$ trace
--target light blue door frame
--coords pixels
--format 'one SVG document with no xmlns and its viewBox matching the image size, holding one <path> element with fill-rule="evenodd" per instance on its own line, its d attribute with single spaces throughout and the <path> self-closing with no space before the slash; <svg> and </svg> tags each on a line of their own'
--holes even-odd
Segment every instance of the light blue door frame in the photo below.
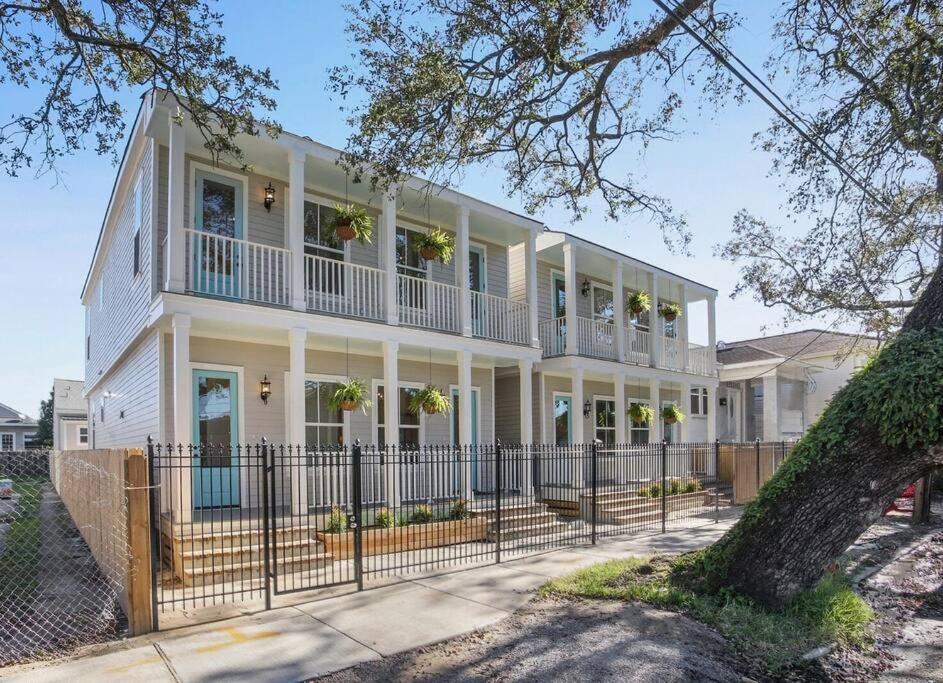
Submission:
<svg viewBox="0 0 943 683">
<path fill-rule="evenodd" d="M 195 182 L 194 225 L 196 231 L 230 238 L 234 240 L 242 240 L 244 235 L 243 196 L 243 182 L 200 170 L 194 172 Z M 242 255 L 237 243 L 229 240 L 209 240 L 194 234 L 191 249 L 191 258 L 198 290 L 202 293 L 241 298 L 241 279 Z M 232 220 L 206 224 L 204 208 L 211 211 L 212 207 L 205 206 L 207 182 L 220 186 L 231 188 L 233 193 Z M 219 217 L 228 213 L 223 206 L 218 211 Z M 218 193 L 212 197 L 214 201 L 221 201 Z"/>
<path fill-rule="evenodd" d="M 570 396 L 565 396 L 559 395 L 553 397 L 554 411 L 554 441 L 556 445 L 571 445 L 572 441 L 572 422 L 573 418 L 572 399 Z M 557 412 L 557 403 L 561 403 L 566 405 L 566 435 L 565 439 L 561 439 L 557 427 L 557 421 L 562 413 Z"/>
<path fill-rule="evenodd" d="M 459 434 L 458 435 L 459 405 L 459 392 L 457 388 L 452 388 L 453 417 L 453 443 L 463 446 L 468 445 L 476 446 L 479 444 L 478 423 L 478 412 L 479 408 L 478 404 L 480 392 L 476 389 L 472 389 L 471 400 L 471 418 L 472 440 L 472 444 L 458 444 Z M 472 448 L 471 455 L 472 489 L 477 491 L 478 483 L 478 465 L 477 450 Z"/>
<path fill-rule="evenodd" d="M 193 504 L 195 508 L 237 507 L 240 503 L 240 477 L 237 446 L 239 430 L 238 400 L 239 384 L 236 372 L 194 369 L 193 374 L 193 450 L 192 488 Z"/>
</svg>

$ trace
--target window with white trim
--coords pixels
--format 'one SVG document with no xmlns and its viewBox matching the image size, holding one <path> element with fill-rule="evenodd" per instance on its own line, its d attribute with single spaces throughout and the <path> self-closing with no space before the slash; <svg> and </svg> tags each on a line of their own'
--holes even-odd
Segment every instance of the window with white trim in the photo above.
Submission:
<svg viewBox="0 0 943 683">
<path fill-rule="evenodd" d="M 611 324 L 614 320 L 614 312 L 613 293 L 611 289 L 594 283 L 592 287 L 593 320 Z"/>
<path fill-rule="evenodd" d="M 423 234 L 421 231 L 397 225 L 396 232 L 396 259 L 397 273 L 425 279 L 427 274 L 427 264 L 421 257 L 419 251 L 415 246 L 416 239 Z"/>
<path fill-rule="evenodd" d="M 0 450 L 7 451 L 14 450 L 15 443 L 14 442 L 14 433 L 4 433 L 0 435 Z"/>
<path fill-rule="evenodd" d="M 79 444 L 88 444 L 88 427 L 79 427 Z"/>
<path fill-rule="evenodd" d="M 310 446 L 321 445 L 343 445 L 344 441 L 343 430 L 343 412 L 340 408 L 332 409 L 329 404 L 331 398 L 339 386 L 338 382 L 307 379 L 305 383 L 305 434 L 306 444 Z"/>
<path fill-rule="evenodd" d="M 416 388 L 399 386 L 399 422 L 398 426 L 399 441 L 396 445 L 402 447 L 414 447 L 419 445 L 420 439 L 420 416 L 412 414 L 408 409 L 411 398 L 420 390 Z M 374 408 L 377 412 L 377 423 L 378 427 L 377 442 L 380 446 L 386 444 L 384 392 L 384 385 L 377 385 L 377 394 Z"/>
<path fill-rule="evenodd" d="M 690 414 L 693 416 L 708 416 L 708 389 L 705 387 L 691 387 L 690 392 Z"/>
<path fill-rule="evenodd" d="M 630 442 L 633 444 L 648 444 L 650 440 L 650 424 L 647 422 L 637 424 L 631 418 L 631 416 L 627 416 L 629 424 L 630 436 Z M 629 401 L 629 409 L 636 404 L 640 405 L 651 406 L 650 401 L 638 399 Z"/>
<path fill-rule="evenodd" d="M 616 438 L 615 415 L 615 403 L 613 399 L 595 399 L 594 404 L 594 409 L 595 439 L 600 440 L 604 446 L 612 446 L 617 442 Z"/>
</svg>

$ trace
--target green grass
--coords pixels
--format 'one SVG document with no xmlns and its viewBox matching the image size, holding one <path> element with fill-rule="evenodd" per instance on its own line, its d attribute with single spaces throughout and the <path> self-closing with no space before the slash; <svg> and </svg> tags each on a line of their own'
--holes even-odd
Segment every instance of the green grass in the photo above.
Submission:
<svg viewBox="0 0 943 683">
<path fill-rule="evenodd" d="M 853 591 L 849 577 L 841 572 L 830 574 L 814 589 L 803 594 L 785 610 L 769 610 L 731 592 L 703 593 L 692 590 L 678 578 L 678 568 L 690 569 L 692 554 L 675 558 L 657 557 L 636 557 L 610 561 L 594 565 L 543 585 L 541 595 L 645 602 L 659 608 L 680 612 L 717 629 L 739 651 L 762 659 L 772 674 L 798 664 L 803 654 L 816 647 L 836 642 L 851 646 L 865 645 L 869 640 L 869 625 L 874 616 L 869 606 Z"/>
<path fill-rule="evenodd" d="M 40 481 L 27 479 L 14 479 L 14 491 L 19 498 L 14 520 L 7 531 L 3 543 L 3 551 L 0 557 L 0 602 L 24 601 L 37 589 L 40 551 L 40 526 L 39 511 L 41 495 Z"/>
</svg>

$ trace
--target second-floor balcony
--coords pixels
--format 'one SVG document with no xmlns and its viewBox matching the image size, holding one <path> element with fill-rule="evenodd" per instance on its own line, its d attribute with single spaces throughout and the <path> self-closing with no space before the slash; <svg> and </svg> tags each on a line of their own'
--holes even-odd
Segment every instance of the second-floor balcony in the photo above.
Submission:
<svg viewBox="0 0 943 683">
<path fill-rule="evenodd" d="M 540 321 L 539 336 L 544 357 L 572 354 L 645 366 L 652 365 L 650 332 L 630 324 L 625 326 L 623 333 L 623 357 L 620 356 L 615 324 L 602 320 L 576 316 L 576 344 L 574 349 L 568 350 L 566 317 Z M 713 360 L 709 347 L 691 343 L 688 347 L 687 361 L 685 361 L 680 338 L 662 337 L 655 367 L 707 376 L 715 376 Z"/>
<path fill-rule="evenodd" d="M 291 306 L 291 250 L 194 230 L 186 230 L 186 289 L 187 293 L 279 306 Z M 385 270 L 306 253 L 303 262 L 303 298 L 306 311 L 383 322 L 388 321 L 386 289 L 390 280 Z M 458 334 L 462 333 L 461 310 L 462 289 L 458 286 L 396 272 L 395 279 L 397 322 L 402 325 Z M 530 344 L 528 303 L 470 290 L 470 334 L 475 337 L 516 344 Z"/>
</svg>

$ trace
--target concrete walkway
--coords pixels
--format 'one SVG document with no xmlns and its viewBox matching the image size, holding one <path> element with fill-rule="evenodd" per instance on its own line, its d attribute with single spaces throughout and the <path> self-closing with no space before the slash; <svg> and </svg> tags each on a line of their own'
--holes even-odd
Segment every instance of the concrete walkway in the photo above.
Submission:
<svg viewBox="0 0 943 683">
<path fill-rule="evenodd" d="M 683 552 L 714 542 L 735 520 L 727 519 L 717 524 L 701 524 L 658 534 L 599 540 L 596 546 L 581 546 L 524 557 L 493 565 L 424 576 L 405 576 L 390 585 L 194 627 L 135 638 L 92 655 L 43 666 L 0 671 L 0 678 L 19 681 L 111 681 L 144 680 L 153 683 L 164 681 L 299 681 L 395 653 L 439 642 L 495 623 L 529 601 L 537 588 L 549 579 L 606 559 L 657 552 Z"/>
</svg>

